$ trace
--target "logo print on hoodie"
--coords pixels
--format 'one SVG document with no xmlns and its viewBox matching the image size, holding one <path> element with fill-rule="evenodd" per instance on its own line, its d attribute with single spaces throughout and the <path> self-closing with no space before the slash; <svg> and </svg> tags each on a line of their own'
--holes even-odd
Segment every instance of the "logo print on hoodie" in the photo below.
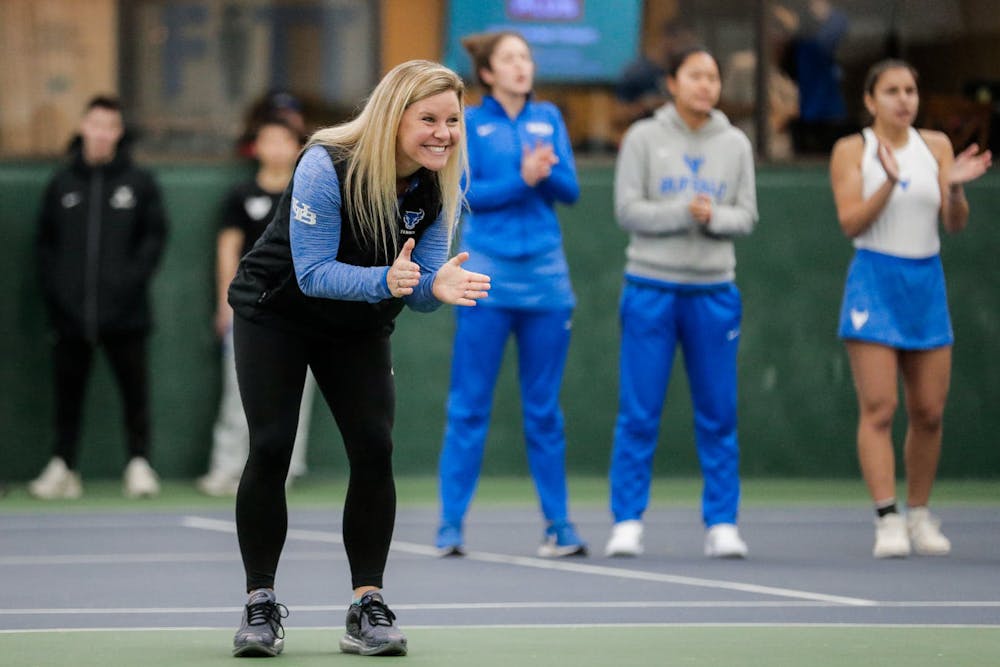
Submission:
<svg viewBox="0 0 1000 667">
<path fill-rule="evenodd" d="M 135 207 L 137 203 L 132 189 L 129 186 L 123 185 L 117 188 L 112 195 L 110 201 L 110 206 L 114 209 L 130 209 Z"/>
<path fill-rule="evenodd" d="M 404 225 L 407 230 L 413 230 L 420 221 L 423 220 L 425 214 L 422 209 L 418 211 L 404 211 L 403 218 Z"/>
<path fill-rule="evenodd" d="M 703 155 L 693 155 L 683 154 L 683 161 L 691 175 L 673 176 L 666 176 L 660 179 L 660 193 L 667 196 L 674 195 L 689 191 L 699 194 L 707 194 L 717 202 L 723 200 L 728 184 L 722 181 L 699 177 L 698 173 L 704 164 L 706 159 Z"/>
<path fill-rule="evenodd" d="M 691 156 L 684 153 L 683 160 L 692 173 L 696 177 L 705 159 L 703 156 Z"/>
</svg>

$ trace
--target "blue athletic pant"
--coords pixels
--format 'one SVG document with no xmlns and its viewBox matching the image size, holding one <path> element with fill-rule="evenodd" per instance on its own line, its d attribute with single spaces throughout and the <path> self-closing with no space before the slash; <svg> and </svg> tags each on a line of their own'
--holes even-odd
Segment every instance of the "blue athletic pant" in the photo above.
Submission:
<svg viewBox="0 0 1000 667">
<path fill-rule="evenodd" d="M 565 520 L 567 515 L 564 420 L 558 400 L 570 338 L 571 309 L 531 310 L 478 306 L 473 308 L 456 308 L 457 324 L 453 353 L 445 435 L 439 465 L 442 521 L 460 525 L 476 488 L 482 462 L 496 382 L 508 336 L 514 334 L 518 351 L 518 369 L 528 463 L 535 483 L 543 515 L 549 521 Z"/>
<path fill-rule="evenodd" d="M 653 459 L 657 444 L 660 421 L 677 344 L 681 344 L 691 392 L 697 450 L 704 481 L 702 507 L 705 526 L 736 522 L 739 494 L 737 423 L 737 352 L 742 308 L 739 291 L 732 283 L 708 289 L 670 288 L 628 281 L 624 288 L 620 306 L 621 331 L 620 392 L 610 474 L 611 509 L 615 522 L 640 519 L 648 505 Z"/>
</svg>

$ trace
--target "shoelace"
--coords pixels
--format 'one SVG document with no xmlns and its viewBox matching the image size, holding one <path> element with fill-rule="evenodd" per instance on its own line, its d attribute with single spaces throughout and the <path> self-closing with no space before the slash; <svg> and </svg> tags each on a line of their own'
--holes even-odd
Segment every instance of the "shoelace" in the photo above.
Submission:
<svg viewBox="0 0 1000 667">
<path fill-rule="evenodd" d="M 260 625 L 267 623 L 277 638 L 283 638 L 284 632 L 281 620 L 288 617 L 289 612 L 286 606 L 280 603 L 266 601 L 247 605 L 247 611 L 248 625 Z"/>
<path fill-rule="evenodd" d="M 391 626 L 396 617 L 394 613 L 383 603 L 373 599 L 369 599 L 361 608 L 362 612 L 366 614 L 371 625 L 376 626 Z"/>
</svg>

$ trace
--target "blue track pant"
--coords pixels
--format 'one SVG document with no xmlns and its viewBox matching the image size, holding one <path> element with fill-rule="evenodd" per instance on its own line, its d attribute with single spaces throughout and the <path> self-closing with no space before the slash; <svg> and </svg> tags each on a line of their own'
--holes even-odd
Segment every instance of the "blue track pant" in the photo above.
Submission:
<svg viewBox="0 0 1000 667">
<path fill-rule="evenodd" d="M 456 308 L 457 319 L 447 411 L 447 422 L 439 465 L 442 521 L 460 525 L 474 494 L 481 467 L 496 383 L 507 338 L 513 334 L 517 343 L 518 369 L 528 463 L 535 483 L 544 518 L 549 521 L 565 520 L 567 515 L 564 420 L 558 400 L 570 339 L 571 309 L 545 311 L 478 306 L 473 308 Z"/>
<path fill-rule="evenodd" d="M 742 308 L 739 291 L 732 283 L 712 289 L 671 288 L 626 281 L 620 305 L 622 334 L 620 368 L 620 392 L 610 474 L 611 509 L 615 522 L 640 519 L 648 505 L 653 459 L 657 444 L 661 416 L 677 344 L 681 344 L 691 392 L 697 450 L 704 481 L 702 508 L 705 526 L 736 522 L 739 494 L 737 423 L 737 352 Z"/>
</svg>

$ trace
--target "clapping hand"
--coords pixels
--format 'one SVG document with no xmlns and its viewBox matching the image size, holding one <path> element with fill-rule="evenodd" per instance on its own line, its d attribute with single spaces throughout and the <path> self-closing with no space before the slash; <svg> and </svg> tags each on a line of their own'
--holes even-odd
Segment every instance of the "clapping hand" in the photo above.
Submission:
<svg viewBox="0 0 1000 667">
<path fill-rule="evenodd" d="M 883 141 L 879 141 L 877 152 L 878 157 L 889 180 L 894 184 L 900 179 L 900 170 L 893 151 L 889 145 Z"/>
<path fill-rule="evenodd" d="M 958 186 L 976 179 L 983 175 L 992 163 L 991 151 L 987 150 L 977 154 L 979 148 L 977 144 L 973 144 L 957 155 L 947 174 L 947 181 L 949 185 Z"/>
<path fill-rule="evenodd" d="M 415 286 L 419 283 L 420 275 L 420 266 L 411 260 L 411 254 L 415 245 L 415 240 L 410 237 L 404 244 L 399 254 L 389 269 L 386 275 L 386 283 L 393 297 L 399 298 L 412 294 Z"/>
<path fill-rule="evenodd" d="M 487 297 L 490 286 L 490 277 L 484 274 L 471 272 L 463 268 L 462 264 L 469 258 L 469 252 L 461 252 L 443 265 L 437 272 L 432 287 L 432 293 L 441 302 L 454 305 L 469 306 L 475 306 L 478 300 Z"/>
<path fill-rule="evenodd" d="M 559 158 L 555 153 L 551 144 L 543 144 L 537 143 L 533 149 L 524 148 L 521 165 L 521 175 L 526 184 L 533 187 L 550 175 L 553 166 L 559 162 Z"/>
</svg>

